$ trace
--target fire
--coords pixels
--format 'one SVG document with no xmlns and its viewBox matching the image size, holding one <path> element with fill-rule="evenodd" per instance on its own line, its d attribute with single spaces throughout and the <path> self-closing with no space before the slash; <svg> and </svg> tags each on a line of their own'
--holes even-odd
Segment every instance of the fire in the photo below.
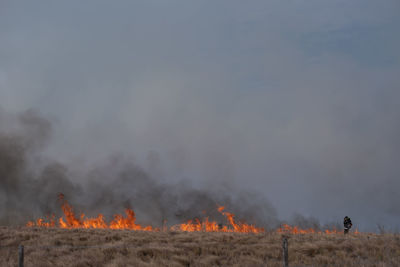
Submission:
<svg viewBox="0 0 400 267">
<path fill-rule="evenodd" d="M 30 221 L 25 225 L 28 227 L 57 227 L 70 229 L 75 228 L 89 228 L 112 229 L 123 229 L 147 231 L 160 231 L 160 228 L 154 228 L 151 226 L 143 226 L 136 223 L 136 217 L 134 211 L 130 209 L 125 210 L 125 216 L 118 214 L 115 215 L 112 221 L 108 223 L 106 222 L 103 214 L 99 214 L 97 217 L 91 218 L 87 218 L 83 213 L 78 216 L 74 213 L 72 206 L 64 199 L 64 195 L 60 193 L 59 198 L 62 203 L 61 206 L 64 216 L 56 220 L 54 215 L 46 221 L 45 219 L 40 218 L 35 221 Z M 230 225 L 230 226 L 220 224 L 214 221 L 210 221 L 207 216 L 202 222 L 199 219 L 187 221 L 189 222 L 172 226 L 169 230 L 177 230 L 191 232 L 201 231 L 208 232 L 229 232 L 252 233 L 260 233 L 265 232 L 264 228 L 258 228 L 252 225 L 235 221 L 233 213 L 225 212 L 225 207 L 221 206 L 217 208 L 221 214 L 225 216 Z M 164 221 L 163 230 L 167 229 L 165 225 L 166 221 Z"/>
<path fill-rule="evenodd" d="M 186 223 L 180 224 L 178 229 L 182 231 L 193 232 L 201 231 L 210 232 L 228 232 L 251 233 L 261 233 L 265 232 L 265 228 L 258 228 L 253 225 L 251 225 L 244 223 L 239 223 L 235 222 L 234 218 L 234 214 L 228 212 L 224 212 L 225 207 L 221 206 L 217 208 L 219 212 L 226 217 L 231 227 L 221 225 L 214 221 L 210 222 L 208 216 L 201 222 L 198 218 L 194 222 L 190 220 Z"/>
<path fill-rule="evenodd" d="M 120 229 L 124 229 L 146 231 L 160 231 L 160 228 L 154 228 L 151 226 L 143 226 L 136 223 L 136 216 L 134 211 L 130 209 L 125 209 L 125 216 L 118 214 L 114 215 L 112 220 L 107 224 L 103 214 L 99 214 L 97 217 L 91 218 L 86 217 L 83 213 L 78 216 L 74 213 L 72 206 L 64 199 L 64 195 L 60 193 L 59 198 L 61 202 L 61 208 L 64 215 L 56 220 L 54 214 L 46 219 L 40 218 L 35 221 L 30 221 L 25 225 L 28 227 L 56 227 L 69 229 L 78 228 Z M 168 229 L 175 231 L 198 232 L 224 232 L 247 233 L 264 233 L 266 229 L 242 222 L 236 222 L 234 214 L 226 211 L 224 206 L 219 206 L 217 210 L 225 217 L 229 225 L 224 225 L 214 221 L 210 221 L 208 216 L 202 220 L 198 219 L 190 220 L 185 223 L 174 225 Z M 343 232 L 335 229 L 322 231 L 313 229 L 302 229 L 297 226 L 292 226 L 284 224 L 276 230 L 277 233 L 286 234 L 342 234 Z M 162 231 L 167 230 L 165 219 L 163 222 Z M 359 234 L 357 228 L 353 234 Z"/>
<path fill-rule="evenodd" d="M 30 227 L 36 226 L 43 227 L 55 227 L 55 217 L 54 215 L 49 218 L 47 223 L 46 221 L 45 223 L 44 219 L 40 218 L 35 221 L 36 222 L 31 221 L 27 223 L 27 226 Z"/>
<path fill-rule="evenodd" d="M 126 217 L 120 214 L 114 215 L 114 219 L 108 224 L 105 222 L 103 214 L 99 214 L 96 218 L 86 218 L 83 212 L 78 218 L 74 213 L 73 209 L 65 199 L 63 194 L 59 194 L 59 198 L 62 202 L 61 208 L 64 214 L 65 220 L 62 216 L 58 220 L 58 226 L 61 228 L 90 228 L 113 229 L 127 229 L 134 230 L 151 231 L 156 230 L 149 226 L 142 226 L 135 223 L 136 217 L 134 211 L 130 209 L 125 209 Z M 56 227 L 55 216 L 53 215 L 48 223 L 41 218 L 34 221 L 29 221 L 25 226 L 32 227 Z"/>
</svg>

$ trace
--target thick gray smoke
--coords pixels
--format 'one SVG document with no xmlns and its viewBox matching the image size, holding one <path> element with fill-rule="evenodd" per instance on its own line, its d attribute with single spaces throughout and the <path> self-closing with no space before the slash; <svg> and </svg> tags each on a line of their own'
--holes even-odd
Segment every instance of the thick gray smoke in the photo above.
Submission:
<svg viewBox="0 0 400 267">
<path fill-rule="evenodd" d="M 79 188 L 68 180 L 67 173 L 67 169 L 62 165 L 55 162 L 41 162 L 40 153 L 51 134 L 51 126 L 48 121 L 40 117 L 34 111 L 28 111 L 18 115 L 9 114 L 0 109 L 0 182 L 1 186 L 0 191 L 0 222 L 3 224 L 19 224 L 34 216 L 40 215 L 40 213 L 48 215 L 52 212 L 54 212 L 57 205 L 55 195 L 62 190 L 79 192 Z"/>
<path fill-rule="evenodd" d="M 74 166 L 70 166 L 44 159 L 41 152 L 51 134 L 51 123 L 33 111 L 28 111 L 18 115 L 11 114 L 1 111 L 0 116 L 0 197 L 1 201 L 0 216 L 0 224 L 13 225 L 18 225 L 36 217 L 54 214 L 60 214 L 60 204 L 57 200 L 58 193 L 63 193 L 69 202 L 74 206 L 77 213 L 82 212 L 92 217 L 101 212 L 109 217 L 113 214 L 123 213 L 124 208 L 133 208 L 138 215 L 138 221 L 158 226 L 166 219 L 169 224 L 173 224 L 195 218 L 210 216 L 215 219 L 222 220 L 221 216 L 216 212 L 218 205 L 226 205 L 230 211 L 237 213 L 239 220 L 246 218 L 246 221 L 269 227 L 273 226 L 277 223 L 276 212 L 267 200 L 253 194 L 246 194 L 236 191 L 227 191 L 222 188 L 196 189 L 184 184 L 162 184 L 162 177 L 152 177 L 142 168 L 129 159 L 121 155 L 114 155 L 89 170 L 83 172 L 74 170 Z M 79 176 L 80 183 L 74 182 L 70 179 L 72 175 Z"/>
<path fill-rule="evenodd" d="M 10 163 L 3 166 L 1 205 L 9 202 L 5 214 L 18 213 L 11 205 L 37 215 L 57 208 L 56 191 L 63 191 L 73 205 L 85 205 L 97 213 L 105 203 L 112 210 L 130 205 L 137 210 L 139 219 L 157 221 L 196 216 L 202 209 L 225 203 L 262 221 L 275 216 L 271 205 L 276 208 L 278 219 L 312 225 L 318 217 L 322 226 L 329 222 L 341 222 L 346 214 L 360 230 L 375 230 L 378 223 L 395 230 L 400 220 L 400 168 L 398 162 L 400 155 L 400 52 L 400 15 L 400 0 L 307 1 L 257 0 L 250 3 L 238 0 L 166 1 L 149 0 L 143 1 L 54 1 L 41 5 L 34 1 L 5 1 L 0 1 L 0 106 L 8 111 L 17 113 L 30 108 L 40 111 L 52 124 L 29 113 L 22 115 L 1 115 L 2 150 Z M 41 204 L 32 207 L 33 195 Z M 42 189 L 55 195 L 37 192 Z"/>
</svg>

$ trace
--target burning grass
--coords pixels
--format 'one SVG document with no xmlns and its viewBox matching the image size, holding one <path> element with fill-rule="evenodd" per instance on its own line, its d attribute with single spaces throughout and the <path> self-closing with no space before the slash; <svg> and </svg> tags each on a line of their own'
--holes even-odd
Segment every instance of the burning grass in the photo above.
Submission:
<svg viewBox="0 0 400 267">
<path fill-rule="evenodd" d="M 114 215 L 114 219 L 108 223 L 104 220 L 104 215 L 100 214 L 94 218 L 86 218 L 83 212 L 79 217 L 75 214 L 71 205 L 64 199 L 64 195 L 60 193 L 59 198 L 61 202 L 61 206 L 65 219 L 61 216 L 56 224 L 55 216 L 49 216 L 47 220 L 40 218 L 35 221 L 30 221 L 25 225 L 28 227 L 38 227 L 51 228 L 56 227 L 69 229 L 80 228 L 91 229 L 89 228 L 102 229 L 122 229 L 146 231 L 160 231 L 160 228 L 154 228 L 151 226 L 143 226 L 136 223 L 136 219 L 135 212 L 130 209 L 125 209 L 126 216 L 118 214 Z M 256 226 L 241 222 L 236 222 L 234 218 L 235 214 L 225 211 L 225 207 L 221 206 L 217 209 L 227 220 L 229 222 L 229 226 L 220 224 L 215 221 L 209 221 L 208 217 L 201 221 L 199 219 L 195 220 L 189 220 L 188 222 L 172 226 L 170 230 L 177 230 L 189 232 L 196 232 L 200 231 L 211 232 L 227 232 L 250 233 L 261 233 L 265 232 L 264 228 L 256 227 Z"/>
<path fill-rule="evenodd" d="M 54 215 L 46 217 L 47 219 L 40 218 L 35 221 L 30 221 L 25 225 L 28 227 L 35 227 L 52 228 L 57 227 L 67 229 L 75 229 L 79 228 L 90 229 L 119 229 L 145 231 L 153 231 L 168 230 L 165 224 L 162 229 L 149 226 L 143 226 L 136 223 L 136 219 L 135 212 L 129 208 L 125 210 L 126 216 L 118 214 L 114 215 L 114 219 L 108 223 L 104 220 L 104 215 L 100 213 L 97 217 L 91 218 L 87 218 L 83 213 L 78 216 L 75 213 L 72 206 L 64 199 L 64 195 L 60 193 L 59 198 L 64 216 L 56 220 Z M 217 211 L 226 218 L 228 225 L 224 225 L 215 221 L 210 221 L 208 216 L 202 220 L 198 219 L 190 220 L 185 223 L 174 225 L 169 229 L 173 231 L 196 232 L 219 232 L 250 233 L 258 234 L 266 232 L 264 228 L 255 226 L 244 222 L 236 222 L 234 214 L 226 211 L 224 206 L 219 206 Z M 319 229 L 301 229 L 301 227 L 284 224 L 276 230 L 278 233 L 285 234 L 341 234 L 342 230 L 332 229 L 325 229 L 323 232 Z M 356 229 L 355 234 L 360 234 Z"/>
<path fill-rule="evenodd" d="M 0 266 L 17 266 L 17 246 L 22 243 L 25 247 L 25 266 L 148 266 L 281 266 L 281 243 L 282 234 L 275 232 L 271 233 L 253 234 L 213 232 L 192 232 L 170 231 L 162 232 L 101 229 L 70 229 L 26 227 L 18 228 L 0 227 L 0 246 L 12 246 L 7 248 L 0 248 Z M 339 234 L 324 234 L 313 234 L 289 235 L 289 262 L 291 266 L 400 266 L 400 236 L 395 234 L 378 235 L 361 233 L 357 235 L 351 234 L 347 235 Z"/>
</svg>

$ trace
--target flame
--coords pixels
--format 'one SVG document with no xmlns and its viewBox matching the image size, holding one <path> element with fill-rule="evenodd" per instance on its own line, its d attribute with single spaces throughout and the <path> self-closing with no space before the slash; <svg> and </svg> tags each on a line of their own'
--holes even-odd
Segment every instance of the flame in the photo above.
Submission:
<svg viewBox="0 0 400 267">
<path fill-rule="evenodd" d="M 28 227 L 57 227 L 70 229 L 75 228 L 89 228 L 112 229 L 125 229 L 147 231 L 160 231 L 160 228 L 154 228 L 151 226 L 143 226 L 139 224 L 136 224 L 136 217 L 134 211 L 130 209 L 126 209 L 125 212 L 126 216 L 118 214 L 114 215 L 113 220 L 108 223 L 104 220 L 104 215 L 100 213 L 97 217 L 91 218 L 87 218 L 83 212 L 80 216 L 76 215 L 72 207 L 64 198 L 64 194 L 59 194 L 59 199 L 61 202 L 61 208 L 63 212 L 63 217 L 61 217 L 57 220 L 58 224 L 56 224 L 55 216 L 54 215 L 46 221 L 45 219 L 40 218 L 35 221 L 30 221 L 25 225 Z M 208 232 L 229 232 L 252 233 L 260 233 L 265 232 L 264 228 L 258 228 L 252 225 L 235 221 L 233 213 L 226 212 L 224 206 L 219 206 L 218 211 L 225 216 L 230 225 L 230 226 L 220 224 L 215 221 L 210 221 L 208 217 L 201 221 L 199 219 L 191 220 L 187 222 L 170 227 L 170 230 L 177 230 L 191 232 L 201 231 Z M 169 229 L 165 226 L 166 222 L 164 219 L 162 230 L 164 231 Z"/>
<path fill-rule="evenodd" d="M 209 221 L 209 218 L 207 216 L 202 222 L 198 219 L 193 220 L 189 220 L 187 223 L 183 223 L 172 227 L 171 230 L 179 230 L 189 232 L 198 232 L 202 231 L 207 232 L 226 232 L 249 233 L 261 233 L 265 232 L 265 228 L 258 228 L 252 225 L 244 223 L 236 223 L 234 219 L 234 214 L 228 212 L 224 212 L 225 207 L 221 206 L 217 208 L 219 212 L 226 217 L 231 227 L 225 225 L 219 224 L 214 221 Z"/>
<path fill-rule="evenodd" d="M 124 229 L 146 231 L 160 231 L 160 228 L 154 228 L 151 226 L 143 226 L 136 223 L 136 216 L 134 211 L 130 209 L 125 209 L 125 216 L 118 214 L 114 215 L 112 220 L 108 223 L 106 222 L 103 214 L 98 214 L 98 216 L 93 218 L 87 218 L 83 212 L 78 217 L 74 212 L 72 206 L 65 200 L 63 194 L 59 194 L 59 199 L 61 202 L 61 208 L 63 212 L 63 216 L 56 220 L 55 215 L 48 217 L 47 220 L 40 218 L 35 221 L 30 221 L 25 225 L 28 227 L 56 227 L 69 229 L 78 228 L 120 229 Z M 185 223 L 174 225 L 168 229 L 175 231 L 198 232 L 224 232 L 247 233 L 264 233 L 266 229 L 242 222 L 236 222 L 234 214 L 226 211 L 224 206 L 219 206 L 217 209 L 226 219 L 229 225 L 224 225 L 215 221 L 210 221 L 208 216 L 202 220 L 198 219 L 190 220 Z M 334 229 L 321 231 L 310 228 L 308 229 L 302 229 L 297 226 L 292 226 L 284 224 L 276 230 L 277 233 L 286 234 L 341 234 L 344 232 Z M 168 230 L 165 219 L 163 222 L 162 231 Z M 353 234 L 359 234 L 358 229 L 356 229 Z"/>
<path fill-rule="evenodd" d="M 108 224 L 105 222 L 103 214 L 99 214 L 96 218 L 85 218 L 85 214 L 82 213 L 79 217 L 76 216 L 72 208 L 66 200 L 64 200 L 64 195 L 60 193 L 59 198 L 62 202 L 61 208 L 64 214 L 65 220 L 61 216 L 58 220 L 58 224 L 60 228 L 66 228 L 70 229 L 75 228 L 90 228 L 113 229 L 126 229 L 147 231 L 151 231 L 156 230 L 149 226 L 142 226 L 135 223 L 136 217 L 134 211 L 130 209 L 125 209 L 126 217 L 120 214 L 114 215 L 114 219 Z M 30 221 L 25 225 L 28 227 L 56 227 L 55 216 L 53 215 L 49 222 L 45 222 L 44 219 L 40 218 L 35 221 Z"/>
<path fill-rule="evenodd" d="M 55 217 L 53 214 L 48 220 L 48 222 L 45 222 L 44 219 L 40 218 L 35 221 L 29 221 L 27 224 L 28 227 L 38 226 L 41 227 L 55 227 Z"/>
</svg>

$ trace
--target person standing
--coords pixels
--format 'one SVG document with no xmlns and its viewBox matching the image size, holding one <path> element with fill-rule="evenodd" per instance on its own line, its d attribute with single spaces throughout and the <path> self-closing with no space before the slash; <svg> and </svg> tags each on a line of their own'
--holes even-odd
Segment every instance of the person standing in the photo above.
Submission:
<svg viewBox="0 0 400 267">
<path fill-rule="evenodd" d="M 343 221 L 344 227 L 344 234 L 347 234 L 352 226 L 352 224 L 351 219 L 347 216 L 344 217 L 344 223 Z"/>
</svg>

